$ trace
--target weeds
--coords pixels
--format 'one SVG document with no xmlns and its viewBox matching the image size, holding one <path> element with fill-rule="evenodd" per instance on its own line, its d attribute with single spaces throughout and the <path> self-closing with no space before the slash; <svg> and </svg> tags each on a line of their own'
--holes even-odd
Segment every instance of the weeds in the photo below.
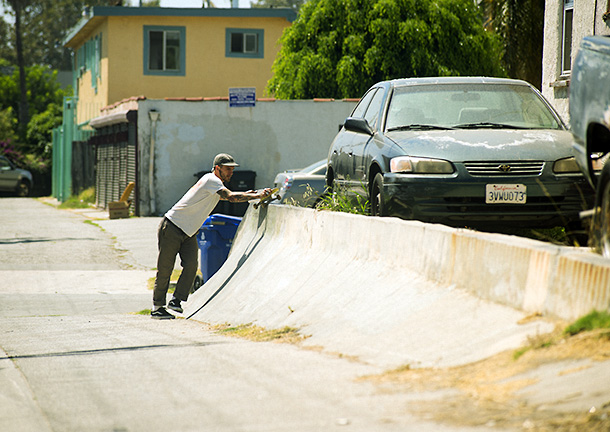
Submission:
<svg viewBox="0 0 610 432">
<path fill-rule="evenodd" d="M 91 187 L 84 190 L 76 196 L 72 196 L 67 200 L 59 205 L 59 208 L 66 209 L 87 208 L 91 206 L 95 203 L 95 187 Z"/>
<path fill-rule="evenodd" d="M 552 333 L 548 334 L 537 334 L 532 336 L 528 336 L 528 345 L 524 346 L 517 350 L 513 354 L 513 360 L 517 360 L 523 355 L 527 352 L 533 349 L 535 350 L 538 349 L 548 348 L 552 346 L 557 343 L 558 337 L 556 333 Z"/>
<path fill-rule="evenodd" d="M 551 347 L 555 345 L 559 342 L 577 334 L 585 332 L 592 332 L 596 330 L 601 330 L 603 335 L 610 339 L 610 313 L 606 311 L 593 311 L 567 326 L 563 331 L 559 330 L 552 333 L 532 336 L 528 337 L 528 344 L 516 350 L 513 354 L 513 360 L 517 360 L 526 353 L 531 350 L 537 350 Z"/>
<path fill-rule="evenodd" d="M 355 214 L 366 215 L 369 213 L 369 201 L 366 195 L 353 190 L 351 190 L 344 186 L 335 185 L 331 192 L 323 195 L 316 206 L 316 209 Z M 366 190 L 365 186 L 363 189 Z"/>
<path fill-rule="evenodd" d="M 585 331 L 590 331 L 600 329 L 610 329 L 610 313 L 606 311 L 593 311 L 579 319 L 564 330 L 564 334 L 572 336 Z"/>
</svg>

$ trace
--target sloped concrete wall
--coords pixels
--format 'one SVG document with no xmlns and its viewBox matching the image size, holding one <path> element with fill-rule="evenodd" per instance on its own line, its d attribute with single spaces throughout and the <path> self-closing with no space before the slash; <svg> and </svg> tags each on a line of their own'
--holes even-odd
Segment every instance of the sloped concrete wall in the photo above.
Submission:
<svg viewBox="0 0 610 432">
<path fill-rule="evenodd" d="M 384 365 L 441 366 L 475 361 L 502 350 L 518 346 L 533 334 L 551 330 L 553 324 L 543 320 L 523 323 L 522 318 L 538 312 L 550 317 L 571 320 L 594 309 L 608 309 L 610 302 L 610 263 L 598 256 L 522 238 L 475 232 L 391 218 L 376 218 L 282 206 L 271 206 L 257 210 L 250 207 L 239 229 L 229 258 L 223 267 L 189 299 L 185 313 L 188 317 L 210 323 L 255 324 L 270 328 L 292 326 L 311 336 L 306 343 Z"/>
</svg>

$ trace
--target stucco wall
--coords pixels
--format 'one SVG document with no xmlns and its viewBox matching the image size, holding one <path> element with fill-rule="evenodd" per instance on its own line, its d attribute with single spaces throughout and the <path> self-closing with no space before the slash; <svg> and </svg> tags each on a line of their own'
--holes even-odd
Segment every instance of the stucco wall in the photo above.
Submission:
<svg viewBox="0 0 610 432">
<path fill-rule="evenodd" d="M 271 66 L 279 49 L 278 41 L 283 31 L 290 23 L 284 19 L 274 18 L 214 17 L 109 17 L 109 55 L 111 66 L 109 73 L 112 80 L 108 96 L 108 103 L 113 103 L 130 96 L 144 95 L 148 98 L 183 97 L 205 97 L 228 96 L 228 87 L 255 87 L 259 97 L 263 97 L 266 84 L 271 77 Z M 176 77 L 143 75 L 143 25 L 156 26 L 173 26 L 184 27 L 186 34 L 186 68 L 185 75 Z M 225 28 L 264 29 L 264 58 L 234 58 L 225 56 Z M 130 44 L 125 44 L 124 40 L 129 40 Z"/>
<path fill-rule="evenodd" d="M 276 174 L 283 170 L 303 167 L 326 157 L 331 142 L 338 130 L 339 124 L 343 122 L 355 105 L 355 101 L 258 101 L 254 108 L 230 108 L 228 101 L 200 101 L 196 102 L 156 100 L 147 99 L 138 103 L 138 140 L 140 148 L 139 182 L 142 215 L 150 214 L 149 167 L 152 123 L 148 111 L 155 110 L 161 114 L 156 126 L 154 185 L 156 208 L 153 214 L 163 214 L 197 181 L 193 173 L 211 169 L 213 157 L 223 151 L 232 154 L 240 165 L 239 170 L 256 171 L 256 188 L 272 186 Z"/>
<path fill-rule="evenodd" d="M 99 116 L 102 108 L 128 98 L 142 95 L 148 98 L 213 97 L 227 97 L 229 87 L 255 87 L 257 97 L 265 97 L 267 81 L 272 77 L 271 67 L 280 49 L 279 40 L 285 28 L 290 27 L 290 22 L 283 16 L 254 16 L 258 10 L 236 12 L 230 9 L 221 11 L 217 16 L 201 16 L 198 11 L 208 12 L 204 9 L 186 9 L 179 14 L 163 14 L 163 8 L 159 9 L 159 15 L 137 15 L 138 8 L 123 8 L 134 13 L 127 15 L 104 15 L 110 8 L 95 8 L 101 10 L 99 17 L 95 17 L 79 31 L 77 37 L 66 45 L 76 51 L 90 38 L 100 35 L 101 41 L 100 76 L 95 87 L 91 83 L 91 71 L 75 71 L 80 78 L 78 82 L 78 101 L 77 122 L 82 123 Z M 173 26 L 183 28 L 185 32 L 184 76 L 153 75 L 144 73 L 144 26 Z M 226 56 L 226 32 L 228 28 L 263 30 L 263 56 L 259 58 L 243 58 Z"/>
<path fill-rule="evenodd" d="M 543 57 L 543 70 L 542 93 L 556 109 L 565 121 L 569 123 L 569 76 L 561 76 L 561 55 L 563 12 L 563 0 L 546 0 L 545 13 Z M 575 57 L 583 37 L 590 35 L 610 35 L 610 28 L 602 18 L 608 7 L 608 0 L 574 0 L 574 7 L 572 41 L 572 62 Z"/>
</svg>

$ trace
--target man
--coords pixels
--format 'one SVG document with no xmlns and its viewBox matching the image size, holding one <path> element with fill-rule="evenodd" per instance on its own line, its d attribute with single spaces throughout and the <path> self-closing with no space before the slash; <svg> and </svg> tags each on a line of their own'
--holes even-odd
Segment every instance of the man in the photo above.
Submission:
<svg viewBox="0 0 610 432">
<path fill-rule="evenodd" d="M 234 169 L 238 166 L 233 157 L 227 154 L 218 154 L 214 159 L 212 172 L 205 174 L 164 216 L 158 228 L 158 245 L 159 251 L 157 265 L 157 272 L 153 295 L 153 308 L 150 316 L 155 319 L 172 319 L 176 317 L 166 310 L 166 298 L 170 280 L 176 257 L 179 253 L 183 269 L 177 283 L 173 297 L 167 305 L 169 309 L 182 313 L 181 301 L 186 301 L 195 278 L 198 264 L 198 249 L 196 234 L 206 219 L 221 199 L 231 202 L 242 202 L 265 197 L 271 193 L 271 189 L 267 188 L 260 191 L 232 192 L 223 185 L 231 179 Z"/>
</svg>

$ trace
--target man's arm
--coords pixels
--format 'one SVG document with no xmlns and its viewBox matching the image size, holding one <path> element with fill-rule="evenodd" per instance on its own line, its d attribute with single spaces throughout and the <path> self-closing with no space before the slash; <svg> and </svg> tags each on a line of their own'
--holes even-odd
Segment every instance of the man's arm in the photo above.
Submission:
<svg viewBox="0 0 610 432">
<path fill-rule="evenodd" d="M 231 191 L 225 188 L 221 188 L 217 193 L 220 195 L 220 199 L 234 203 L 242 202 L 246 202 L 250 200 L 263 198 L 271 194 L 271 188 L 266 188 L 260 191 L 251 191 L 243 192 Z"/>
</svg>

